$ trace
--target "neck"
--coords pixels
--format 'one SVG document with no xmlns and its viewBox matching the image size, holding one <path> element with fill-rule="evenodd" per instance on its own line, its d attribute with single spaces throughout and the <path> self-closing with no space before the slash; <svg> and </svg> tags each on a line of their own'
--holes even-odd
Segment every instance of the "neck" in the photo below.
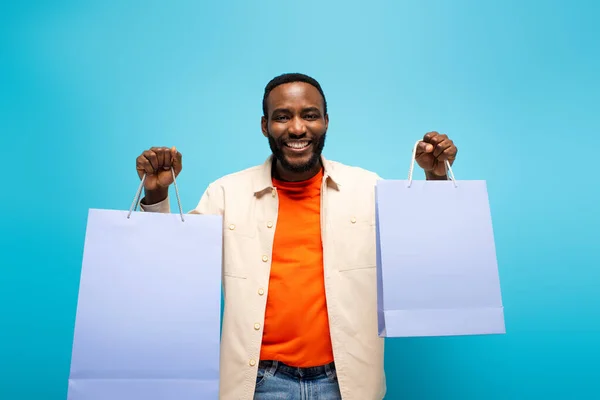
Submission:
<svg viewBox="0 0 600 400">
<path fill-rule="evenodd" d="M 296 172 L 285 169 L 282 166 L 274 157 L 273 159 L 273 164 L 272 173 L 274 178 L 281 181 L 294 182 L 298 182 L 307 180 L 315 176 L 322 168 L 322 164 L 320 160 L 310 170 L 300 172 Z"/>
</svg>

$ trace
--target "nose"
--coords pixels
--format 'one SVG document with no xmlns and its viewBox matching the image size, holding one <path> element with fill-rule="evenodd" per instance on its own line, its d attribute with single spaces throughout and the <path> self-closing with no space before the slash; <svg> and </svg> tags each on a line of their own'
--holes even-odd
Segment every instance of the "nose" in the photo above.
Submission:
<svg viewBox="0 0 600 400">
<path fill-rule="evenodd" d="M 306 127 L 302 119 L 303 118 L 295 117 L 290 122 L 288 126 L 288 131 L 290 135 L 294 135 L 298 136 L 306 134 Z"/>
</svg>

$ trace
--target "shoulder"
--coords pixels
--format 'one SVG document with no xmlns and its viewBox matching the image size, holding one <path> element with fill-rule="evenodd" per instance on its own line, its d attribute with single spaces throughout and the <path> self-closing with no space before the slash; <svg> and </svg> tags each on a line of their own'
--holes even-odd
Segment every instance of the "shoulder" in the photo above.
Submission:
<svg viewBox="0 0 600 400">
<path fill-rule="evenodd" d="M 373 185 L 382 178 L 376 173 L 361 167 L 347 164 L 332 160 L 326 160 L 326 168 L 328 168 L 332 177 L 339 180 L 341 184 L 360 185 L 366 184 Z"/>
<path fill-rule="evenodd" d="M 223 176 L 211 182 L 208 186 L 207 191 L 213 193 L 220 192 L 223 197 L 227 192 L 230 196 L 241 196 L 254 195 L 255 192 L 263 190 L 271 185 L 271 169 L 270 158 L 262 164 L 236 171 Z"/>
<path fill-rule="evenodd" d="M 235 200 L 235 204 L 246 204 L 252 193 L 253 184 L 264 170 L 264 166 L 258 165 L 225 175 L 209 183 L 204 192 L 195 210 L 196 213 L 205 214 L 224 214 L 227 202 Z"/>
<path fill-rule="evenodd" d="M 264 165 L 257 165 L 248 168 L 227 174 L 215 180 L 209 184 L 209 186 L 222 187 L 234 186 L 238 186 L 246 184 L 251 185 L 254 180 L 259 176 L 260 176 L 264 168 Z"/>
</svg>

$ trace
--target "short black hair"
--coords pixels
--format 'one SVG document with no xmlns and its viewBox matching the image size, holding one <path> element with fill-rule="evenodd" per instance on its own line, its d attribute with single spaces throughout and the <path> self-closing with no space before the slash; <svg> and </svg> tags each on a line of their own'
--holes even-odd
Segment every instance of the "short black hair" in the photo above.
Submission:
<svg viewBox="0 0 600 400">
<path fill-rule="evenodd" d="M 267 118 L 267 99 L 271 91 L 278 86 L 288 83 L 299 82 L 303 82 L 309 84 L 313 86 L 318 90 L 321 95 L 323 99 L 324 107 L 324 113 L 327 114 L 327 104 L 324 93 L 318 81 L 315 79 L 307 75 L 299 73 L 285 73 L 274 78 L 266 85 L 263 98 L 263 115 Z"/>
</svg>

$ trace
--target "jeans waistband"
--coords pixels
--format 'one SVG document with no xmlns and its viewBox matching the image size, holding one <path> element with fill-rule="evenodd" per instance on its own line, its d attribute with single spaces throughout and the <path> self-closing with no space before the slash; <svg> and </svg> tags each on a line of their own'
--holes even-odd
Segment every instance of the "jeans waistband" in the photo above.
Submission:
<svg viewBox="0 0 600 400">
<path fill-rule="evenodd" d="M 259 363 L 259 367 L 268 371 L 269 369 L 273 374 L 276 371 L 297 378 L 315 378 L 323 376 L 331 376 L 335 371 L 335 366 L 334 362 L 322 366 L 304 367 L 294 367 L 275 360 L 261 360 Z"/>
</svg>

